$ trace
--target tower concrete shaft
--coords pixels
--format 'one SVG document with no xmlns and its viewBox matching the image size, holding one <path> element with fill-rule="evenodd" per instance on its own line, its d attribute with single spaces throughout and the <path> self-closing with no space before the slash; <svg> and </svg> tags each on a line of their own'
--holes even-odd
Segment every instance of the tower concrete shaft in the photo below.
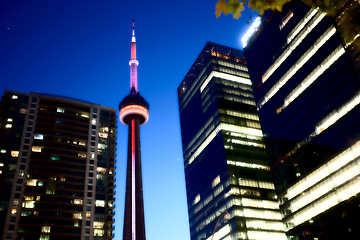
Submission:
<svg viewBox="0 0 360 240">
<path fill-rule="evenodd" d="M 140 138 L 140 125 L 147 123 L 149 112 L 149 105 L 146 101 L 140 94 L 137 88 L 137 68 L 138 62 L 136 59 L 136 48 L 134 24 L 133 25 L 133 30 L 131 46 L 130 75 L 130 94 L 125 97 L 119 105 L 119 117 L 121 122 L 128 126 L 128 145 L 127 168 L 126 186 L 125 207 L 124 221 L 123 240 L 145 240 L 145 227 L 144 212 L 143 195 L 142 180 L 141 161 Z"/>
</svg>

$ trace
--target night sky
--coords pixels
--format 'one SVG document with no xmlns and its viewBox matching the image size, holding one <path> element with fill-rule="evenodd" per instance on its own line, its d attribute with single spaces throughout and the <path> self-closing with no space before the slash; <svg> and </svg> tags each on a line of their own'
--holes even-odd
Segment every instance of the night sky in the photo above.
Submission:
<svg viewBox="0 0 360 240">
<path fill-rule="evenodd" d="M 143 180 L 146 230 L 148 240 L 190 240 L 188 219 L 177 96 L 177 88 L 207 41 L 241 49 L 240 39 L 249 26 L 245 24 L 251 14 L 254 19 L 257 14 L 247 10 L 239 20 L 223 15 L 216 20 L 215 7 L 217 0 L 148 1 L 100 0 L 1 0 L 0 5 L 0 94 L 7 90 L 28 93 L 32 92 L 53 94 L 77 98 L 117 109 L 119 103 L 129 92 L 129 68 L 132 19 L 135 18 L 135 28 L 137 41 L 138 75 L 138 87 L 140 92 L 150 104 L 150 120 L 141 130 Z M 127 138 L 127 126 L 118 123 L 115 236 L 117 240 L 122 238 L 124 203 Z"/>
</svg>

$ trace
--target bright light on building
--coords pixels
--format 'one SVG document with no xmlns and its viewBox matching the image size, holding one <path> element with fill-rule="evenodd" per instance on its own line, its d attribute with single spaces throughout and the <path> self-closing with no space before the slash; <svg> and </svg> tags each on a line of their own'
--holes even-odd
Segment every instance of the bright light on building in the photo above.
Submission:
<svg viewBox="0 0 360 240">
<path fill-rule="evenodd" d="M 242 38 L 241 40 L 242 42 L 243 48 L 245 48 L 250 37 L 252 36 L 259 26 L 261 22 L 261 18 L 258 16 L 248 30 Z"/>
</svg>

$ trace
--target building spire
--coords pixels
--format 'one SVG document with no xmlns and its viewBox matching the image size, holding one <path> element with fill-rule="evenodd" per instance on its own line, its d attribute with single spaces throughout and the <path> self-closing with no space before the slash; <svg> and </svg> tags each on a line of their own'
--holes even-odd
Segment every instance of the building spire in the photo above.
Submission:
<svg viewBox="0 0 360 240">
<path fill-rule="evenodd" d="M 134 18 L 133 20 L 133 24 L 132 37 L 132 42 L 136 43 L 134 42 L 136 42 L 135 35 L 135 31 L 134 22 Z"/>
<path fill-rule="evenodd" d="M 136 42 L 135 35 L 134 18 L 133 20 L 133 28 L 132 33 L 131 52 L 131 60 L 129 61 L 130 69 L 130 88 L 131 92 L 136 92 L 138 91 L 137 84 L 137 67 L 139 63 L 136 59 Z"/>
</svg>

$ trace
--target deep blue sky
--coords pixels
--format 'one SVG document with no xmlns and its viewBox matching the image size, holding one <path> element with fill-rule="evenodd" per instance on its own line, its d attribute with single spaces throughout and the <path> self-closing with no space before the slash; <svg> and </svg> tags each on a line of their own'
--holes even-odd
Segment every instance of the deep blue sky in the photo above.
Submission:
<svg viewBox="0 0 360 240">
<path fill-rule="evenodd" d="M 150 118 L 148 123 L 142 127 L 142 153 L 146 230 L 148 240 L 190 240 L 186 198 L 177 97 L 177 87 L 208 40 L 214 42 L 236 48 L 241 48 L 240 39 L 248 27 L 245 24 L 250 15 L 257 15 L 248 11 L 237 21 L 230 16 L 215 18 L 215 5 L 217 0 L 148 1 L 142 0 L 81 0 L 1 0 L 0 8 L 0 95 L 5 89 L 27 93 L 32 92 L 57 94 L 82 99 L 117 109 L 118 104 L 123 97 L 129 93 L 129 68 L 132 19 L 135 18 L 137 45 L 139 90 L 150 104 Z M 116 239 L 122 239 L 127 135 L 127 127 L 119 123 L 118 128 L 118 153 L 116 193 Z"/>
</svg>

